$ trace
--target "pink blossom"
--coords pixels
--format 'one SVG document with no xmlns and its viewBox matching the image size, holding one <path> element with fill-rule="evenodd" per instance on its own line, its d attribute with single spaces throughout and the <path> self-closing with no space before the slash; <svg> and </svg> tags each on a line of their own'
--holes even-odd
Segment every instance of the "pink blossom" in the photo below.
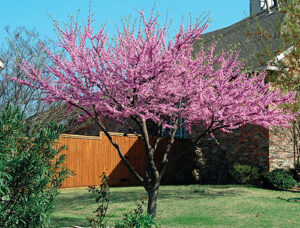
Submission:
<svg viewBox="0 0 300 228">
<path fill-rule="evenodd" d="M 126 26 L 118 34 L 113 44 L 109 45 L 107 41 L 108 37 L 102 27 L 97 33 L 93 30 L 89 19 L 88 25 L 81 32 L 77 23 L 63 29 L 55 24 L 60 33 L 58 46 L 67 52 L 67 57 L 56 54 L 45 48 L 55 67 L 45 66 L 50 73 L 55 76 L 54 80 L 42 76 L 43 72 L 39 69 L 34 69 L 31 64 L 23 61 L 21 67 L 28 77 L 26 80 L 13 79 L 18 82 L 31 86 L 38 84 L 40 89 L 45 93 L 47 102 L 60 100 L 89 109 L 93 106 L 100 115 L 109 117 L 120 121 L 131 116 L 136 116 L 144 120 L 150 120 L 168 126 L 168 120 L 180 117 L 184 118 L 188 127 L 194 124 L 200 124 L 211 130 L 218 128 L 228 131 L 249 123 L 261 125 L 265 127 L 272 125 L 280 125 L 285 126 L 293 118 L 292 114 L 279 108 L 278 104 L 293 102 L 293 93 L 284 94 L 277 90 L 270 90 L 269 85 L 264 83 L 265 77 L 265 72 L 251 76 L 241 72 L 241 64 L 235 55 L 225 52 L 216 56 L 213 45 L 207 53 L 203 50 L 196 54 L 196 58 L 191 58 L 192 46 L 195 41 L 200 38 L 207 25 L 194 24 L 185 29 L 181 27 L 174 40 L 167 40 L 167 26 L 160 28 L 154 16 L 147 21 L 144 14 L 140 12 L 143 24 L 137 33 Z"/>
</svg>

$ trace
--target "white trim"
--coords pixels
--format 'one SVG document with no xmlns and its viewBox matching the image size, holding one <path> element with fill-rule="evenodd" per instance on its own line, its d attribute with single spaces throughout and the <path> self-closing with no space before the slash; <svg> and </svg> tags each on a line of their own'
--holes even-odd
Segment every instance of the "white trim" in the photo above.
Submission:
<svg viewBox="0 0 300 228">
<path fill-rule="evenodd" d="M 0 58 L 0 70 L 4 68 L 5 66 L 2 60 Z"/>
<path fill-rule="evenodd" d="M 279 68 L 275 66 L 267 66 L 267 68 L 265 69 L 272 71 L 279 71 Z"/>
<path fill-rule="evenodd" d="M 267 62 L 267 65 L 266 69 L 269 70 L 277 71 L 280 69 L 275 65 L 272 64 L 277 63 L 280 61 L 284 58 L 296 48 L 292 46 L 292 47 L 289 48 L 281 53 L 273 59 Z"/>
</svg>

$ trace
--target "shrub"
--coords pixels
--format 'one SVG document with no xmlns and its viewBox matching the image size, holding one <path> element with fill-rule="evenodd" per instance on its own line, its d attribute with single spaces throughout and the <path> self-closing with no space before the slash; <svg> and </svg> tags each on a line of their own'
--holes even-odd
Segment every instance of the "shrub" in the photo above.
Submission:
<svg viewBox="0 0 300 228">
<path fill-rule="evenodd" d="M 252 183 L 258 179 L 259 177 L 258 167 L 252 167 L 248 165 L 241 165 L 237 163 L 235 165 L 234 163 L 232 170 L 230 170 L 230 173 L 236 182 L 240 184 L 247 184 Z"/>
<path fill-rule="evenodd" d="M 137 205 L 137 208 L 130 212 L 125 214 L 123 220 L 117 222 L 115 225 L 116 228 L 125 228 L 129 227 L 136 228 L 144 228 L 155 227 L 159 227 L 157 223 L 153 217 L 143 211 L 143 206 L 145 202 L 143 198 L 142 202 Z"/>
<path fill-rule="evenodd" d="M 268 188 L 270 188 L 278 190 L 286 190 L 296 186 L 297 182 L 293 178 L 292 174 L 288 171 L 283 169 L 276 169 L 271 172 L 264 174 L 263 177 L 264 186 Z"/>
<path fill-rule="evenodd" d="M 108 177 L 107 177 L 104 172 L 101 176 L 101 183 L 98 190 L 94 187 L 90 186 L 88 191 L 94 193 L 96 197 L 95 200 L 98 205 L 95 211 L 94 210 L 95 216 L 96 217 L 88 217 L 87 219 L 92 226 L 93 227 L 99 227 L 97 228 L 105 227 L 107 222 L 105 219 L 107 214 L 108 206 L 110 201 L 111 195 L 108 183 Z"/>
<path fill-rule="evenodd" d="M 62 125 L 52 124 L 36 127 L 32 136 L 27 136 L 26 131 L 27 127 L 25 121 L 25 116 L 19 109 L 8 106 L 0 113 L 0 211 L 0 221 L 1 227 L 44 227 L 49 225 L 50 221 L 50 215 L 54 208 L 54 200 L 58 193 L 58 188 L 70 173 L 61 165 L 65 158 L 64 155 L 59 154 L 62 148 L 55 149 L 55 143 L 63 129 Z"/>
<path fill-rule="evenodd" d="M 193 190 L 194 193 L 205 193 L 205 190 L 201 188 L 203 187 L 199 186 L 196 186 Z"/>
</svg>

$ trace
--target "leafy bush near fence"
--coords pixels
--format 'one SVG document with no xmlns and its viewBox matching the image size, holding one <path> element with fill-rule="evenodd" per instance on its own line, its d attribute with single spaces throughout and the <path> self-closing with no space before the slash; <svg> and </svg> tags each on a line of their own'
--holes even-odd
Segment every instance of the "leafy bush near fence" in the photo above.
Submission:
<svg viewBox="0 0 300 228">
<path fill-rule="evenodd" d="M 271 172 L 263 174 L 263 182 L 265 187 L 278 190 L 286 190 L 295 187 L 297 183 L 295 179 L 294 180 L 292 175 L 289 171 L 282 169 L 276 169 Z"/>
<path fill-rule="evenodd" d="M 232 170 L 230 170 L 230 173 L 236 182 L 240 184 L 245 184 L 254 183 L 259 177 L 259 172 L 257 167 L 252 167 L 248 165 L 243 165 L 236 163 L 235 165 L 234 163 Z"/>
<path fill-rule="evenodd" d="M 62 125 L 52 124 L 37 127 L 33 130 L 32 137 L 27 134 L 27 127 L 24 114 L 18 109 L 8 105 L 0 114 L 0 211 L 0 221 L 1 227 L 44 227 L 49 225 L 50 221 L 50 215 L 54 208 L 54 200 L 58 193 L 58 189 L 69 174 L 68 170 L 61 166 L 65 158 L 59 151 L 63 148 L 55 149 L 54 145 L 63 129 Z"/>
</svg>

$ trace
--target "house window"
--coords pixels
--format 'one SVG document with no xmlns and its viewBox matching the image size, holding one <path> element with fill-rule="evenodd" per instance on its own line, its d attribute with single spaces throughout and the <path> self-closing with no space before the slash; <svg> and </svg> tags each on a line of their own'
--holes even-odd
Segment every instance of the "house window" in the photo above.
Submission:
<svg viewBox="0 0 300 228">
<path fill-rule="evenodd" d="M 188 131 L 186 127 L 185 126 L 181 126 L 183 127 L 178 128 L 175 134 L 175 138 L 188 138 Z M 167 136 L 168 134 L 169 129 L 163 129 L 162 134 L 162 136 Z M 179 120 L 179 124 L 180 126 L 183 122 L 184 124 L 184 119 L 180 118 Z M 170 120 L 170 125 L 172 125 L 172 123 Z"/>
<path fill-rule="evenodd" d="M 178 128 L 175 135 L 175 138 L 187 138 L 188 136 L 188 131 L 185 126 L 181 126 L 183 127 Z M 184 121 L 182 118 L 180 118 L 179 123 L 180 126 Z"/>
</svg>

